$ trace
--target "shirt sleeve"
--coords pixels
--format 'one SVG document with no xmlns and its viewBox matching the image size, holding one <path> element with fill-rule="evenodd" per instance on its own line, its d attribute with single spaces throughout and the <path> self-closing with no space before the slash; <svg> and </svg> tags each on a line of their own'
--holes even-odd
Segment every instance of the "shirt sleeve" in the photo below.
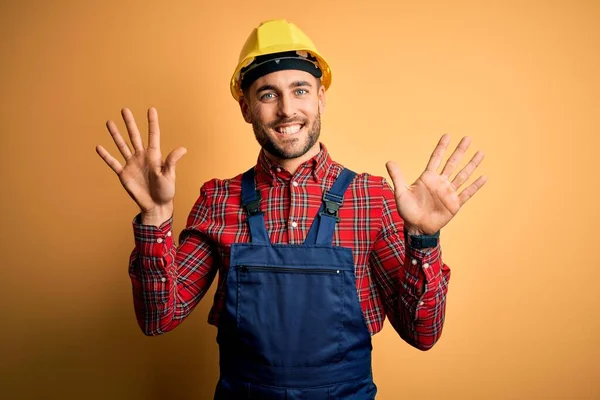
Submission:
<svg viewBox="0 0 600 400">
<path fill-rule="evenodd" d="M 214 246 L 198 227 L 206 220 L 210 203 L 204 185 L 198 198 L 189 215 L 186 226 L 179 236 L 180 244 L 176 245 L 173 239 L 172 226 L 173 220 L 172 216 L 159 227 L 141 224 L 139 213 L 133 220 L 135 247 L 130 256 L 129 271 L 132 287 L 135 313 L 139 326 L 146 335 L 153 336 L 165 333 L 177 327 L 191 312 L 203 297 L 214 279 L 218 268 L 214 265 Z"/>
<path fill-rule="evenodd" d="M 377 287 L 381 295 L 386 315 L 397 332 L 406 342 L 421 350 L 428 350 L 435 344 L 441 335 L 445 316 L 446 298 L 450 276 L 450 268 L 442 262 L 440 244 L 433 248 L 425 249 L 415 249 L 405 243 L 403 229 L 403 221 L 397 210 L 393 191 L 387 182 L 382 178 L 383 187 L 382 192 L 383 201 L 382 208 L 382 225 L 370 256 L 370 261 Z"/>
</svg>

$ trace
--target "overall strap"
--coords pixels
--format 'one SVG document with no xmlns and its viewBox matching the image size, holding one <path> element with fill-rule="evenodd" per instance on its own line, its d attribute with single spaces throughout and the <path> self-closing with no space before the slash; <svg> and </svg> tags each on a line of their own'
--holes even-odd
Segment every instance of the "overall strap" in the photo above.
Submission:
<svg viewBox="0 0 600 400">
<path fill-rule="evenodd" d="M 265 226 L 264 215 L 260 208 L 260 194 L 255 187 L 255 182 L 254 167 L 253 167 L 244 173 L 242 179 L 242 205 L 246 210 L 247 213 L 252 243 L 269 244 L 270 240 Z"/>
<path fill-rule="evenodd" d="M 339 221 L 338 211 L 342 204 L 345 192 L 356 175 L 356 173 L 348 169 L 344 169 L 338 177 L 330 190 L 325 192 L 323 198 L 323 202 L 305 240 L 304 244 L 331 245 L 335 228 L 335 224 Z"/>
</svg>

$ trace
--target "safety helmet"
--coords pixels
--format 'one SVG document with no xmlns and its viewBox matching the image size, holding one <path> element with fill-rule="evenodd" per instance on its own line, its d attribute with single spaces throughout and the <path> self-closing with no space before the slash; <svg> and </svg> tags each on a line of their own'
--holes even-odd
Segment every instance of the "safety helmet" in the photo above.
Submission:
<svg viewBox="0 0 600 400">
<path fill-rule="evenodd" d="M 247 39 L 240 53 L 238 64 L 231 78 L 230 87 L 231 92 L 235 100 L 238 101 L 242 95 L 241 82 L 241 73 L 242 69 L 250 65 L 257 57 L 269 54 L 293 51 L 303 52 L 305 51 L 315 58 L 319 68 L 322 72 L 321 83 L 327 90 L 331 83 L 331 71 L 329 65 L 317 50 L 311 39 L 294 24 L 284 19 L 276 19 L 263 22 L 256 28 L 255 28 Z"/>
</svg>

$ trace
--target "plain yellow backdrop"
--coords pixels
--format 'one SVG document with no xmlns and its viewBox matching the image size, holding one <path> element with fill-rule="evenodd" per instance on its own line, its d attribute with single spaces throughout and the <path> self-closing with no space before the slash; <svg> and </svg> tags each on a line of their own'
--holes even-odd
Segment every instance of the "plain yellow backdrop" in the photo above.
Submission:
<svg viewBox="0 0 600 400">
<path fill-rule="evenodd" d="M 444 335 L 432 350 L 422 353 L 403 342 L 388 324 L 374 339 L 374 372 L 380 399 L 600 399 L 600 302 L 598 298 L 598 170 L 596 158 L 600 143 L 600 2 L 590 1 L 284 1 L 0 1 L 0 78 L 2 254 L 0 397 L 10 399 L 211 399 L 218 374 L 215 329 L 206 323 L 214 287 L 182 326 L 156 339 L 143 336 L 134 318 L 127 262 L 133 243 L 131 220 L 138 211 L 114 175 L 93 150 L 97 143 L 118 154 L 103 124 L 111 118 L 124 130 L 119 109 L 129 106 L 145 132 L 145 111 L 153 105 L 160 114 L 163 153 L 182 145 L 189 150 L 178 166 L 175 231 L 180 231 L 204 181 L 214 177 L 229 178 L 253 165 L 259 149 L 227 87 L 242 45 L 251 30 L 262 20 L 285 17 L 306 31 L 332 66 L 333 75 L 321 137 L 336 160 L 355 170 L 386 176 L 385 161 L 396 160 L 410 183 L 421 173 L 440 135 L 450 132 L 453 148 L 464 134 L 474 138 L 468 158 L 479 148 L 487 155 L 477 174 L 488 175 L 488 182 L 441 233 L 444 260 L 452 270 Z"/>
</svg>

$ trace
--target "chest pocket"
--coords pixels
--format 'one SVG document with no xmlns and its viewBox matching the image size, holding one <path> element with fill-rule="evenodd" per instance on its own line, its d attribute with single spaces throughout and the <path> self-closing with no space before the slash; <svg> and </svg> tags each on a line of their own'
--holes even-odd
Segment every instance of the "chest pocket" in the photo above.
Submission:
<svg viewBox="0 0 600 400">
<path fill-rule="evenodd" d="M 301 367 L 320 366 L 337 362 L 341 359 L 344 310 L 343 297 L 343 272 L 336 268 L 292 266 L 254 266 L 242 265 L 237 268 L 238 295 L 237 300 L 237 329 L 243 352 L 256 362 L 263 365 L 281 367 Z"/>
</svg>

